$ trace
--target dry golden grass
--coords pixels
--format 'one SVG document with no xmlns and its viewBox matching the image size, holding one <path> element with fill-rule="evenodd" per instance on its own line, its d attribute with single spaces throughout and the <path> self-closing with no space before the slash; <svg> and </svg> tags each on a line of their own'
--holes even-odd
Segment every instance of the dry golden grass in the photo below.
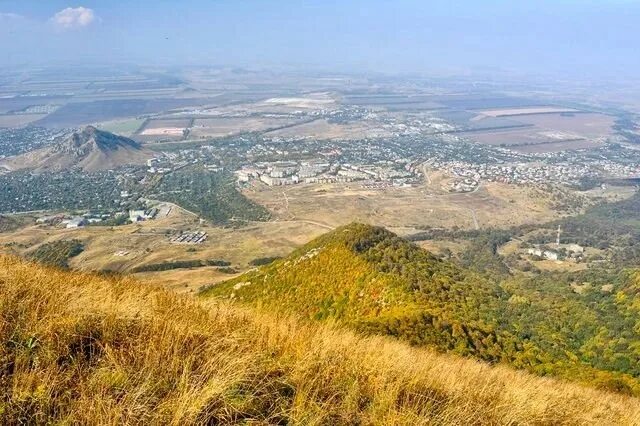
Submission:
<svg viewBox="0 0 640 426">
<path fill-rule="evenodd" d="M 249 189 L 243 191 L 244 195 L 268 209 L 277 220 L 294 220 L 314 222 L 336 227 L 355 222 L 369 223 L 387 228 L 413 228 L 417 230 L 426 226 L 450 228 L 454 226 L 467 229 L 474 228 L 473 211 L 481 227 L 505 227 L 546 222 L 557 218 L 558 214 L 552 210 L 549 195 L 531 188 L 492 182 L 484 183 L 477 192 L 462 194 L 444 193 L 442 188 L 450 179 L 440 174 L 431 174 L 431 184 L 410 188 L 389 188 L 381 190 L 364 189 L 361 182 L 316 185 L 304 184 L 285 187 L 269 187 L 261 183 L 256 183 Z"/>
<path fill-rule="evenodd" d="M 640 424 L 640 405 L 636 399 L 527 375 L 523 373 L 409 347 L 384 337 L 364 338 L 327 326 L 310 324 L 221 304 L 207 304 L 143 285 L 129 279 L 114 279 L 44 268 L 10 257 L 0 257 L 0 424 L 234 424 L 409 424 Z"/>
<path fill-rule="evenodd" d="M 169 217 L 129 225 L 113 227 L 92 226 L 75 229 L 63 229 L 37 225 L 25 227 L 0 234 L 0 252 L 11 253 L 26 257 L 42 244 L 71 239 L 81 240 L 86 250 L 69 261 L 71 268 L 86 271 L 112 270 L 118 272 L 126 272 L 143 265 L 181 260 L 197 260 L 222 259 L 231 262 L 233 267 L 244 271 L 250 268 L 249 262 L 256 258 L 288 255 L 293 250 L 325 232 L 326 228 L 306 222 L 259 222 L 240 228 L 224 228 L 194 223 L 194 218 L 176 207 Z M 201 286 L 230 278 L 227 274 L 212 272 L 210 267 L 191 270 L 174 270 L 150 274 L 136 274 L 139 280 L 181 292 L 195 292 Z M 204 244 L 194 245 L 171 244 L 165 232 L 178 232 L 182 230 L 202 230 L 210 236 Z M 124 256 L 115 256 L 120 251 L 129 252 Z"/>
</svg>

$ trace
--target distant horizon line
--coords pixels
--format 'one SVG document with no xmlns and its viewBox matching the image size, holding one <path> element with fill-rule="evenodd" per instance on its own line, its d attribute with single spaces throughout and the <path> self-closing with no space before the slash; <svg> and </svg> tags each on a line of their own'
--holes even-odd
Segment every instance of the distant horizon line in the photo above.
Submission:
<svg viewBox="0 0 640 426">
<path fill-rule="evenodd" d="M 358 68 L 347 69 L 340 67 L 334 69 L 314 64 L 256 64 L 252 65 L 244 64 L 194 62 L 190 63 L 173 63 L 158 61 L 143 61 L 139 62 L 125 59 L 120 59 L 109 61 L 80 61 L 76 62 L 62 61 L 47 61 L 47 63 L 26 63 L 0 64 L 0 72 L 22 71 L 32 69 L 38 69 L 42 71 L 65 71 L 71 68 L 87 71 L 94 69 L 108 69 L 116 67 L 127 67 L 127 71 L 136 71 L 141 72 L 145 68 L 159 68 L 166 72 L 192 69 L 235 70 L 255 73 L 264 72 L 272 72 L 278 74 L 289 74 L 310 73 L 320 75 L 329 75 L 387 77 L 464 79 L 502 77 L 524 82 L 529 81 L 546 80 L 550 78 L 558 80 L 569 79 L 579 82 L 599 82 L 615 78 L 617 82 L 621 80 L 636 81 L 640 80 L 640 76 L 631 74 L 627 75 L 616 74 L 612 75 L 595 75 L 584 73 L 565 73 L 558 71 L 550 71 L 542 72 L 530 70 L 512 69 L 496 66 L 479 66 L 434 68 L 430 70 L 406 70 L 402 71 L 374 70 L 363 68 Z"/>
</svg>

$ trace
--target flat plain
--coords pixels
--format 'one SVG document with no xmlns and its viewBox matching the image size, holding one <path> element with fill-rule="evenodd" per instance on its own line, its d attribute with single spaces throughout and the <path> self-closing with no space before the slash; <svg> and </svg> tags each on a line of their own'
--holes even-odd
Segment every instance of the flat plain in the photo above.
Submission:
<svg viewBox="0 0 640 426">
<path fill-rule="evenodd" d="M 137 132 L 139 136 L 148 137 L 158 136 L 176 138 L 182 138 L 187 128 L 191 124 L 192 120 L 188 119 L 151 119 L 146 121 L 144 125 Z"/>
<path fill-rule="evenodd" d="M 332 139 L 338 140 L 388 137 L 392 134 L 379 123 L 374 122 L 332 123 L 322 119 L 306 123 L 270 132 L 266 135 L 273 137 L 309 139 L 323 139 L 327 140 Z"/>
<path fill-rule="evenodd" d="M 570 108 L 557 107 L 551 106 L 542 106 L 538 107 L 511 108 L 501 109 L 493 109 L 477 111 L 482 114 L 488 116 L 496 117 L 507 116 L 518 116 L 523 115 L 544 114 L 554 113 L 573 112 L 578 112 L 578 110 Z"/>
<path fill-rule="evenodd" d="M 274 216 L 273 221 L 248 223 L 237 227 L 222 227 L 201 223 L 196 216 L 174 205 L 169 215 L 155 220 L 115 227 L 92 226 L 76 229 L 66 229 L 37 225 L 29 226 L 10 233 L 0 234 L 0 251 L 27 255 L 44 243 L 63 240 L 77 239 L 83 242 L 85 249 L 80 255 L 70 260 L 70 267 L 84 271 L 103 270 L 126 273 L 140 266 L 181 260 L 225 260 L 240 273 L 252 268 L 251 261 L 259 258 L 284 256 L 308 241 L 334 228 L 353 222 L 361 222 L 384 226 L 401 235 L 410 235 L 428 227 L 457 227 L 470 230 L 476 227 L 506 227 L 528 223 L 544 222 L 558 216 L 551 208 L 549 196 L 536 190 L 495 183 L 487 183 L 473 193 L 452 194 L 442 191 L 440 185 L 445 177 L 433 174 L 429 184 L 407 188 L 365 189 L 358 183 L 343 184 L 303 185 L 274 188 L 255 181 L 250 188 L 243 190 L 245 195 L 268 208 Z M 233 276 L 214 267 L 190 268 L 165 271 L 135 273 L 140 279 L 183 292 L 195 291 L 201 286 L 215 283 Z M 184 231 L 205 231 L 209 237 L 202 245 L 183 245 L 170 243 L 170 237 Z M 462 247 L 447 247 L 456 252 Z"/>
<path fill-rule="evenodd" d="M 124 136 L 129 137 L 136 133 L 141 126 L 145 121 L 144 119 L 136 118 L 131 119 L 119 120 L 110 121 L 101 123 L 99 127 L 100 129 L 120 135 Z"/>
<path fill-rule="evenodd" d="M 438 181 L 434 179 L 431 185 L 406 188 L 391 187 L 378 190 L 365 189 L 359 183 L 343 184 L 303 185 L 275 188 L 258 183 L 245 191 L 245 195 L 265 206 L 280 220 L 297 220 L 320 224 L 332 228 L 356 221 L 383 226 L 402 234 L 429 227 L 455 227 L 473 229 L 476 223 L 480 226 L 507 226 L 544 221 L 555 216 L 551 209 L 549 196 L 531 188 L 520 188 L 497 183 L 487 183 L 474 193 L 460 194 L 449 194 L 439 189 Z"/>
<path fill-rule="evenodd" d="M 210 118 L 199 118 L 195 119 L 189 136 L 197 138 L 219 137 L 248 132 L 266 131 L 272 129 L 276 129 L 292 125 L 302 120 L 295 118 L 261 117 L 214 117 Z"/>
<path fill-rule="evenodd" d="M 175 206 L 168 217 L 129 225 L 114 227 L 90 226 L 77 229 L 67 229 L 36 225 L 28 226 L 11 233 L 0 233 L 0 251 L 27 255 L 43 244 L 56 241 L 76 239 L 82 241 L 85 250 L 69 262 L 71 268 L 86 271 L 109 271 L 126 273 L 139 266 L 181 260 L 223 260 L 231 263 L 231 267 L 243 272 L 251 268 L 250 262 L 256 258 L 285 256 L 301 245 L 327 231 L 325 226 L 302 221 L 278 222 L 256 222 L 238 228 L 213 226 L 200 223 L 196 216 Z M 211 267 L 190 269 L 177 269 L 168 271 L 135 273 L 141 280 L 185 292 L 197 290 L 200 286 L 210 284 L 233 276 Z M 186 230 L 205 231 L 209 237 L 203 244 L 185 245 L 170 243 L 170 237 Z"/>
<path fill-rule="evenodd" d="M 539 114 L 518 116 L 517 120 L 521 122 L 534 125 L 537 128 L 545 129 L 549 131 L 553 131 L 573 133 L 589 138 L 594 138 L 611 135 L 612 131 L 612 127 L 614 123 L 614 117 L 608 115 L 593 113 L 581 113 L 577 114 Z"/>
<path fill-rule="evenodd" d="M 44 117 L 44 114 L 9 114 L 7 115 L 0 115 L 0 128 L 22 127 L 38 120 Z"/>
<path fill-rule="evenodd" d="M 614 118 L 608 115 L 593 113 L 546 113 L 544 114 L 525 114 L 514 116 L 517 121 L 528 127 L 514 129 L 510 128 L 501 129 L 479 130 L 460 133 L 464 136 L 477 143 L 498 146 L 506 146 L 520 152 L 556 152 L 571 149 L 584 149 L 595 148 L 602 145 L 607 137 L 611 135 Z"/>
</svg>

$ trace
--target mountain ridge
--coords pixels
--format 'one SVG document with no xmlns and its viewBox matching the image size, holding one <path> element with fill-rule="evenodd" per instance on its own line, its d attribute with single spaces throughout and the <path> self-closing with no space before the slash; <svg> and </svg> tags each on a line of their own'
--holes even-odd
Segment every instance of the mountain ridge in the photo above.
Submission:
<svg viewBox="0 0 640 426">
<path fill-rule="evenodd" d="M 153 156 L 139 144 L 131 139 L 108 132 L 100 130 L 93 126 L 88 126 L 81 130 L 74 132 L 62 140 L 50 146 L 5 160 L 3 166 L 12 171 L 23 169 L 30 169 L 38 172 L 62 170 L 72 168 L 79 168 L 86 172 L 92 172 L 111 169 L 128 164 L 144 164 L 144 162 Z"/>
<path fill-rule="evenodd" d="M 542 375 L 554 375 L 636 395 L 640 394 L 640 363 L 637 358 L 640 346 L 640 314 L 634 302 L 636 294 L 634 281 L 640 274 L 622 272 L 611 296 L 595 292 L 585 295 L 575 294 L 568 283 L 556 282 L 557 276 L 517 276 L 499 281 L 440 258 L 384 229 L 361 224 L 351 224 L 326 234 L 295 251 L 291 256 L 204 290 L 201 296 L 234 300 L 254 306 L 295 313 L 311 320 L 332 320 L 362 333 L 394 336 L 415 346 L 425 346 L 494 363 L 504 363 Z M 617 295 L 627 294 L 627 300 Z M 544 291 L 546 286 L 555 291 Z"/>
</svg>

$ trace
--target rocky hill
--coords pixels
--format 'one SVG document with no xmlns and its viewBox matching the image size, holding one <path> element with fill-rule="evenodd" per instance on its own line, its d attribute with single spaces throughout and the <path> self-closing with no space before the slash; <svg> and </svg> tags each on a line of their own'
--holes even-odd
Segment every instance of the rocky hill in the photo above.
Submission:
<svg viewBox="0 0 640 426">
<path fill-rule="evenodd" d="M 2 165 L 9 170 L 30 169 L 38 171 L 54 171 L 72 168 L 78 168 L 88 172 L 111 169 L 128 164 L 142 164 L 152 156 L 139 144 L 131 139 L 100 130 L 92 126 L 88 126 L 82 130 L 75 132 L 64 139 L 48 147 L 7 159 Z"/>
<path fill-rule="evenodd" d="M 336 230 L 310 243 L 286 258 L 205 290 L 203 295 L 243 302 L 273 310 L 292 312 L 314 320 L 330 320 L 367 334 L 391 335 L 415 345 L 426 346 L 495 363 L 505 363 L 542 375 L 551 374 L 633 394 L 640 394 L 640 311 L 638 307 L 637 274 L 624 272 L 614 280 L 607 282 L 606 292 L 595 286 L 597 277 L 592 277 L 592 291 L 576 292 L 575 285 L 559 275 L 533 277 L 521 275 L 498 281 L 468 270 L 456 264 L 438 259 L 430 253 L 382 228 L 359 224 L 353 224 Z"/>
</svg>

